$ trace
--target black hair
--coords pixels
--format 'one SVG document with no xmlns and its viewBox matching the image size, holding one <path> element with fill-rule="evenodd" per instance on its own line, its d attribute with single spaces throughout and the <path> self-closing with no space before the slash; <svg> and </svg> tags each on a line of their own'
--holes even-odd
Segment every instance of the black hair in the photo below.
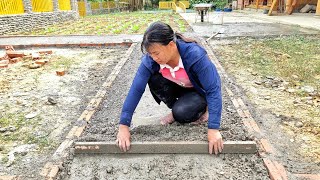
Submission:
<svg viewBox="0 0 320 180">
<path fill-rule="evenodd" d="M 190 38 L 185 37 L 181 34 L 179 33 L 175 33 L 171 27 L 167 24 L 160 21 L 158 21 L 153 23 L 147 28 L 147 29 L 144 34 L 142 43 L 141 44 L 141 51 L 144 53 L 146 53 L 149 47 L 154 43 L 158 43 L 162 45 L 168 45 L 171 41 L 176 42 L 177 39 L 181 39 L 186 42 L 196 42 L 196 41 Z"/>
</svg>

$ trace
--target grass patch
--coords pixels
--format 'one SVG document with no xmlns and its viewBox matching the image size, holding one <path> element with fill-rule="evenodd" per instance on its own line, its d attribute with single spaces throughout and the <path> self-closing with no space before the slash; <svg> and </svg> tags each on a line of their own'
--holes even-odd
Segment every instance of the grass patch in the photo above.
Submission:
<svg viewBox="0 0 320 180">
<path fill-rule="evenodd" d="M 291 36 L 289 37 L 283 37 L 275 39 L 264 39 L 260 40 L 254 39 L 245 39 L 236 44 L 222 46 L 220 53 L 221 58 L 226 60 L 236 66 L 254 70 L 259 74 L 263 76 L 272 76 L 279 77 L 289 82 L 291 86 L 304 85 L 310 85 L 320 90 L 320 82 L 319 78 L 320 72 L 320 40 L 319 38 L 299 36 Z M 236 49 L 236 51 L 232 51 L 232 49 Z"/>
<path fill-rule="evenodd" d="M 160 12 L 154 13 L 134 12 L 126 13 L 118 13 L 103 15 L 95 15 L 83 17 L 76 21 L 71 21 L 55 25 L 49 26 L 44 29 L 33 30 L 32 32 L 14 32 L 10 35 L 20 34 L 29 35 L 68 35 L 73 34 L 108 35 L 112 35 L 121 33 L 126 34 L 143 34 L 149 24 L 156 21 L 160 21 L 168 23 L 175 31 L 184 32 L 189 28 L 188 23 L 178 14 L 170 12 Z M 136 24 L 139 26 L 134 26 Z"/>
<path fill-rule="evenodd" d="M 13 131 L 8 130 L 5 132 L 0 133 L 0 144 L 11 144 L 15 142 L 21 142 L 25 144 L 37 144 L 40 150 L 51 145 L 52 142 L 48 139 L 46 135 L 39 136 L 37 133 L 39 132 L 37 128 L 39 124 L 42 120 L 41 117 L 38 116 L 32 119 L 26 119 L 24 114 L 23 113 L 20 113 L 16 114 L 2 114 L 0 120 L 0 126 L 3 128 L 13 127 L 16 129 Z"/>
<path fill-rule="evenodd" d="M 73 58 L 69 58 L 61 56 L 52 56 L 50 63 L 50 66 L 49 67 L 53 69 L 66 69 L 66 70 L 70 68 L 70 67 L 76 63 L 76 62 Z"/>
</svg>

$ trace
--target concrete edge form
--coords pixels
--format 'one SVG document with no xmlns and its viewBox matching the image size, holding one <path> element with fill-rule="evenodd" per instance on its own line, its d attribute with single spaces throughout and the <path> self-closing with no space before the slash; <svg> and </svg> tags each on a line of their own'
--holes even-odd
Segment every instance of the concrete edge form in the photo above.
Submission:
<svg viewBox="0 0 320 180">
<path fill-rule="evenodd" d="M 208 143 L 200 141 L 189 142 L 185 141 L 160 141 L 156 142 L 132 142 L 130 150 L 125 153 L 132 154 L 208 154 Z M 75 142 L 75 154 L 87 153 L 106 154 L 124 154 L 117 146 L 115 142 Z M 222 152 L 223 153 L 249 154 L 256 153 L 257 149 L 256 143 L 253 141 L 225 141 L 224 144 L 224 148 Z"/>
</svg>

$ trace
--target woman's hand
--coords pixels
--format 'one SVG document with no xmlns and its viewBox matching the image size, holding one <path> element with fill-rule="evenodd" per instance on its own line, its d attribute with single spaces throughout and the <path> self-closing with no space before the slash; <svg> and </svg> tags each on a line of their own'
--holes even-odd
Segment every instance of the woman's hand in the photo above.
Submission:
<svg viewBox="0 0 320 180">
<path fill-rule="evenodd" d="M 119 129 L 116 142 L 117 145 L 120 149 L 121 150 L 125 152 L 129 150 L 130 148 L 130 140 L 131 136 L 130 134 L 129 127 L 125 125 L 121 125 L 120 124 Z"/>
<path fill-rule="evenodd" d="M 212 154 L 214 149 L 214 152 L 217 156 L 218 152 L 221 153 L 223 149 L 223 142 L 222 137 L 219 131 L 220 130 L 212 129 L 208 129 L 208 138 L 209 150 L 209 154 Z"/>
</svg>

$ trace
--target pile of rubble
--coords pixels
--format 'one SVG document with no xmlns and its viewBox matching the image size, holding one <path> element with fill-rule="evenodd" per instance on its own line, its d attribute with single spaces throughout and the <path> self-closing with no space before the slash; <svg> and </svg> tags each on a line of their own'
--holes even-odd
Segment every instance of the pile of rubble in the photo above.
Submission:
<svg viewBox="0 0 320 180">
<path fill-rule="evenodd" d="M 10 64 L 14 64 L 21 61 L 28 62 L 26 66 L 30 69 L 35 69 L 39 68 L 49 62 L 50 57 L 47 56 L 53 54 L 52 50 L 43 50 L 35 52 L 30 53 L 20 52 L 22 51 L 17 51 L 12 47 L 14 46 L 6 46 L 5 48 L 6 54 L 2 57 L 0 57 L 0 68 L 8 68 Z M 61 76 L 65 74 L 64 71 L 60 71 L 60 70 L 56 72 L 58 74 L 57 75 Z"/>
</svg>

